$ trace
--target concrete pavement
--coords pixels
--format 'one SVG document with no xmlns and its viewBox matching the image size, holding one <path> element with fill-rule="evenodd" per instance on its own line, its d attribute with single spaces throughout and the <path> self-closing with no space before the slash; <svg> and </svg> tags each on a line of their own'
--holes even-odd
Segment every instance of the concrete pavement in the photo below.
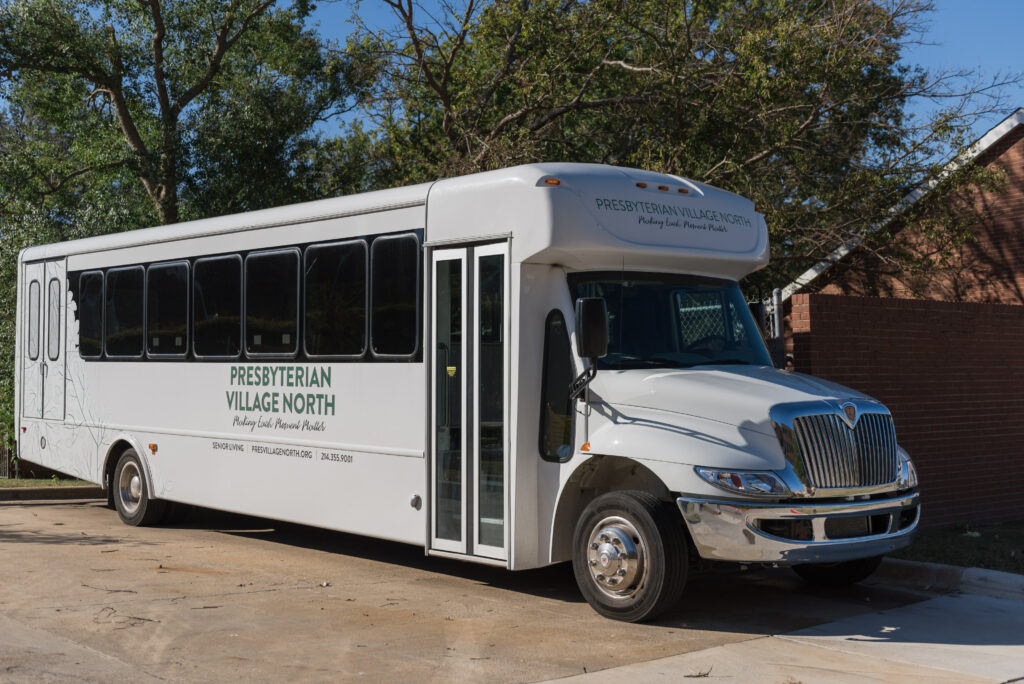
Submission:
<svg viewBox="0 0 1024 684">
<path fill-rule="evenodd" d="M 680 607 L 655 624 L 630 625 L 602 619 L 582 601 L 565 566 L 520 573 L 424 557 L 422 549 L 315 529 L 205 511 L 186 525 L 146 528 L 125 527 L 101 501 L 11 501 L 0 505 L 0 680 L 7 682 L 140 680 L 213 681 L 244 679 L 255 681 L 446 681 L 531 682 L 583 678 L 598 681 L 686 681 L 688 677 L 727 682 L 1001 682 L 1024 676 L 1024 602 L 969 594 L 935 595 L 971 586 L 994 593 L 1016 587 L 994 575 L 972 576 L 942 567 L 924 576 L 934 592 L 922 593 L 900 564 L 889 564 L 875 581 L 843 591 L 812 589 L 784 570 L 695 574 Z"/>
<path fill-rule="evenodd" d="M 860 684 L 865 682 L 998 683 L 1024 681 L 1024 601 L 971 594 L 960 594 L 940 597 L 879 612 L 854 616 L 785 634 L 756 638 L 665 658 L 557 680 L 561 684 L 620 684 L 624 682 L 675 682 L 685 678 L 705 679 L 710 682 L 746 682 L 818 684 Z"/>
</svg>

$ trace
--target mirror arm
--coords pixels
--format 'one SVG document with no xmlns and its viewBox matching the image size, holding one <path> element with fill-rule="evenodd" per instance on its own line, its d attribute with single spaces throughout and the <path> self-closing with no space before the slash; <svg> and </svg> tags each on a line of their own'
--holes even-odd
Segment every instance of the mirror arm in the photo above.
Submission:
<svg viewBox="0 0 1024 684">
<path fill-rule="evenodd" d="M 596 366 L 597 358 L 591 358 L 589 366 L 582 371 L 573 381 L 570 387 L 570 400 L 576 400 L 589 385 L 596 376 L 597 371 Z"/>
</svg>

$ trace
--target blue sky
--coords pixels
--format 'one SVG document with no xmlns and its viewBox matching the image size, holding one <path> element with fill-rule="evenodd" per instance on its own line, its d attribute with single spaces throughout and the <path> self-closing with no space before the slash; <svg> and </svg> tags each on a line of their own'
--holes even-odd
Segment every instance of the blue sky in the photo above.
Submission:
<svg viewBox="0 0 1024 684">
<path fill-rule="evenodd" d="M 919 64 L 931 70 L 969 68 L 990 76 L 1003 73 L 1024 71 L 1024 51 L 1021 46 L 1024 27 L 1024 0 L 935 0 L 935 9 L 928 30 L 923 37 L 926 44 L 911 47 L 906 56 L 906 62 Z M 1011 111 L 1024 105 L 1024 84 L 1006 89 Z M 1001 115 L 989 117 L 975 128 L 976 137 L 980 136 L 1004 117 L 1009 111 Z"/>
<path fill-rule="evenodd" d="M 997 74 L 1024 70 L 1024 39 L 1024 0 L 935 0 L 935 9 L 926 32 L 922 37 L 923 44 L 911 46 L 906 55 L 906 62 L 921 65 L 931 70 L 968 68 L 992 77 Z M 322 32 L 329 37 L 343 38 L 351 28 L 346 22 L 351 14 L 351 5 L 344 0 L 329 0 L 318 4 L 314 17 L 320 24 Z M 979 137 L 1016 107 L 1024 107 L 1024 85 L 1006 89 L 1011 109 L 987 118 L 975 127 L 975 137 Z M 359 10 L 369 25 L 377 25 L 390 22 L 392 16 L 379 0 L 362 0 Z M 422 0 L 425 6 L 436 6 L 436 0 Z"/>
</svg>

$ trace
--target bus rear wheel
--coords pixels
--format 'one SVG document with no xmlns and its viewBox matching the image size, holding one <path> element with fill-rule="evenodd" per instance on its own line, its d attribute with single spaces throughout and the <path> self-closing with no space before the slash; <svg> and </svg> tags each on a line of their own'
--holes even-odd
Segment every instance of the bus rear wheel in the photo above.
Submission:
<svg viewBox="0 0 1024 684">
<path fill-rule="evenodd" d="M 604 494 L 591 502 L 580 517 L 575 530 L 573 548 L 573 566 L 575 578 L 584 597 L 597 612 L 606 617 L 629 622 L 636 622 L 653 619 L 676 604 L 682 595 L 687 575 L 687 547 L 682 523 L 674 509 L 647 492 L 637 491 L 620 491 Z"/>
<path fill-rule="evenodd" d="M 137 526 L 150 525 L 160 520 L 164 512 L 164 501 L 151 498 L 138 455 L 134 449 L 127 449 L 121 456 L 115 469 L 112 483 L 114 503 L 120 518 L 126 525 Z"/>
</svg>

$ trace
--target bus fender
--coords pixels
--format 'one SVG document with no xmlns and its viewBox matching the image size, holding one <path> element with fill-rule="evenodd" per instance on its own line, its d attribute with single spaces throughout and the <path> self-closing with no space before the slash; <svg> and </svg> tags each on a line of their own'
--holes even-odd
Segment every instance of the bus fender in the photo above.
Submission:
<svg viewBox="0 0 1024 684">
<path fill-rule="evenodd" d="M 643 463 L 635 459 L 619 456 L 595 455 L 579 463 L 562 486 L 555 509 L 551 539 L 551 562 L 557 562 L 570 559 L 573 533 L 578 520 L 584 509 L 593 499 L 607 492 L 625 490 L 642 490 L 666 501 L 669 497 L 669 491 L 662 479 Z"/>
<path fill-rule="evenodd" d="M 152 497 L 156 499 L 153 480 L 146 452 L 139 441 L 132 435 L 125 433 L 118 433 L 111 441 L 110 445 L 107 449 L 102 472 L 103 474 L 102 482 L 105 489 L 109 481 L 111 486 L 108 490 L 108 496 L 112 493 L 113 489 L 112 479 L 114 470 L 122 454 L 129 448 L 134 449 L 139 459 L 146 482 L 148 491 Z"/>
</svg>

